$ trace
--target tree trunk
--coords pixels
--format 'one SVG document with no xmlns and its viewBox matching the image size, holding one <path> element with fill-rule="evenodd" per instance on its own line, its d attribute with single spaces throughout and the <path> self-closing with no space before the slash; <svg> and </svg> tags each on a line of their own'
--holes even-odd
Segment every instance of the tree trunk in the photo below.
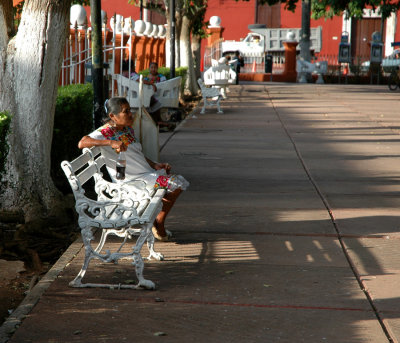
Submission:
<svg viewBox="0 0 400 343">
<path fill-rule="evenodd" d="M 189 19 L 187 16 L 183 16 L 182 21 L 180 38 L 181 48 L 181 54 L 182 52 L 181 60 L 182 66 L 188 67 L 187 77 L 186 84 L 186 88 L 189 92 L 191 96 L 197 94 L 198 90 L 195 73 L 192 53 L 191 44 L 191 40 L 190 31 L 191 24 Z"/>
<path fill-rule="evenodd" d="M 192 43 L 191 45 L 194 64 L 195 74 L 196 80 L 201 77 L 201 39 L 202 39 L 200 35 L 193 35 L 192 38 Z"/>
<path fill-rule="evenodd" d="M 176 29 L 175 35 L 175 39 L 176 55 L 175 53 L 176 59 L 175 64 L 177 68 L 178 67 L 182 66 L 181 55 L 181 47 L 180 45 L 182 25 L 182 18 L 181 14 L 177 11 L 176 12 L 176 22 L 175 31 Z"/>
<path fill-rule="evenodd" d="M 170 67 L 171 65 L 171 46 L 170 42 L 171 36 L 170 28 L 171 24 L 170 15 L 169 1 L 164 1 L 164 5 L 166 5 L 166 22 L 167 26 L 166 37 L 166 45 L 165 49 L 166 53 L 166 66 Z M 179 48 L 179 32 L 181 24 L 180 23 L 178 19 L 178 15 L 176 15 L 175 20 L 175 67 L 180 67 Z"/>
<path fill-rule="evenodd" d="M 60 69 L 63 56 L 64 44 L 67 34 L 69 14 L 71 1 L 37 0 L 25 1 L 18 31 L 15 37 L 9 42 L 5 41 L 4 6 L 0 6 L 0 111 L 8 110 L 13 116 L 8 137 L 8 142 L 10 150 L 7 160 L 5 173 L 2 178 L 0 201 L 1 210 L 23 210 L 27 222 L 33 221 L 56 214 L 61 204 L 61 195 L 55 187 L 50 176 L 50 157 L 55 107 Z"/>
</svg>

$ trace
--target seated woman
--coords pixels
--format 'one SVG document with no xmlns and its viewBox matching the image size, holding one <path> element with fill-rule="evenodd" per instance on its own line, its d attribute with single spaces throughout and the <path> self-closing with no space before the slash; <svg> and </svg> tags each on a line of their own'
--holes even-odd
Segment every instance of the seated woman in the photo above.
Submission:
<svg viewBox="0 0 400 343">
<path fill-rule="evenodd" d="M 167 127 L 168 129 L 172 129 L 176 126 L 171 123 L 164 122 L 161 118 L 161 112 L 162 104 L 158 100 L 154 94 L 150 101 L 150 108 L 148 108 L 148 112 L 152 117 L 155 122 L 161 127 Z M 143 84 L 147 84 L 152 86 L 155 93 L 157 90 L 156 83 L 166 81 L 166 77 L 162 74 L 158 73 L 158 64 L 155 62 L 151 62 L 149 66 L 149 72 L 150 72 L 147 76 L 143 78 Z"/>
<path fill-rule="evenodd" d="M 148 187 L 157 189 L 161 188 L 166 189 L 167 192 L 164 197 L 162 210 L 158 215 L 156 219 L 152 230 L 155 237 L 161 241 L 167 241 L 171 235 L 171 231 L 165 230 L 164 223 L 166 218 L 173 205 L 181 192 L 187 188 L 189 184 L 185 178 L 180 175 L 170 174 L 171 166 L 167 163 L 157 163 L 148 159 L 143 155 L 141 144 L 136 140 L 132 126 L 134 119 L 128 101 L 122 97 L 115 97 L 110 99 L 106 103 L 106 117 L 104 120 L 105 124 L 88 135 L 83 137 L 78 144 L 79 149 L 88 148 L 95 146 L 100 146 L 104 147 L 104 155 L 113 160 L 118 159 L 116 154 L 122 151 L 126 151 L 126 174 L 124 182 L 128 183 L 134 180 L 144 180 L 148 185 Z M 110 176 L 115 183 L 116 180 L 116 169 L 107 167 Z"/>
</svg>

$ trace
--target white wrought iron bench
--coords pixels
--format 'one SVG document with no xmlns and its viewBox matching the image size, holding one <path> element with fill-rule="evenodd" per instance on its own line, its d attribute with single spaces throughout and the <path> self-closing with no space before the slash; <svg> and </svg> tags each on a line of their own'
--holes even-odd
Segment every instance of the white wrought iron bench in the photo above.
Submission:
<svg viewBox="0 0 400 343">
<path fill-rule="evenodd" d="M 200 113 L 204 115 L 206 107 L 217 106 L 217 113 L 223 113 L 223 112 L 220 107 L 220 102 L 222 98 L 222 95 L 219 89 L 217 88 L 210 87 L 206 87 L 206 86 L 203 81 L 199 77 L 198 82 L 201 90 L 203 101 L 203 107 Z"/>
<path fill-rule="evenodd" d="M 230 66 L 224 63 L 216 65 L 215 64 L 205 71 L 203 76 L 205 85 L 213 87 L 220 89 L 223 98 L 226 98 L 226 88 L 230 85 L 235 84 L 236 80 L 236 72 L 231 69 Z"/>
<path fill-rule="evenodd" d="M 310 73 L 316 74 L 318 78 L 317 79 L 316 83 L 320 84 L 324 84 L 323 75 L 327 74 L 328 65 L 327 61 L 318 61 L 314 63 L 309 62 L 298 59 L 296 63 L 296 70 L 298 74 L 298 82 L 301 83 L 307 83 L 306 74 L 308 73 L 312 74 Z"/>
<path fill-rule="evenodd" d="M 147 242 L 149 253 L 148 259 L 163 260 L 163 254 L 154 251 L 154 237 L 152 233 L 153 222 L 162 208 L 162 199 L 166 190 L 158 190 L 148 191 L 144 182 L 138 181 L 134 186 L 121 183 L 113 183 L 105 180 L 100 169 L 104 166 L 114 167 L 113 162 L 105 158 L 100 147 L 94 147 L 90 149 L 85 148 L 80 156 L 71 162 L 63 161 L 61 165 L 71 186 L 75 199 L 75 208 L 79 216 L 78 221 L 85 250 L 85 256 L 82 268 L 69 286 L 76 287 L 137 288 L 141 287 L 154 290 L 155 284 L 143 277 L 144 262 L 140 252 L 144 242 Z M 138 281 L 138 285 L 123 284 L 81 283 L 90 262 L 94 257 L 104 262 L 116 262 L 121 258 L 132 259 Z M 122 243 L 114 253 L 109 250 L 102 251 L 109 234 L 123 238 Z M 128 239 L 136 235 L 138 236 L 131 252 L 120 252 Z M 86 196 L 85 191 L 92 177 L 94 181 L 93 197 Z M 101 229 L 101 237 L 97 247 L 94 241 L 94 233 L 97 229 Z"/>
</svg>

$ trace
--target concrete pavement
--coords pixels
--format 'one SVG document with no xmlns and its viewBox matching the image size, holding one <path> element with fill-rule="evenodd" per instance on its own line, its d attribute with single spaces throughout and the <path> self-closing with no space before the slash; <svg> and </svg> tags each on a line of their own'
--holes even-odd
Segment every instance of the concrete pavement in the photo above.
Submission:
<svg viewBox="0 0 400 343">
<path fill-rule="evenodd" d="M 2 330 L 11 332 L 16 323 L 23 320 L 8 342 L 273 342 L 307 342 L 362 343 L 400 342 L 400 291 L 399 216 L 400 144 L 399 93 L 389 91 L 385 86 L 246 83 L 232 88 L 223 104 L 224 114 L 216 114 L 216 109 L 208 109 L 204 116 L 197 110 L 172 135 L 162 134 L 162 159 L 172 164 L 175 171 L 185 176 L 191 183 L 190 189 L 182 195 L 167 220 L 167 225 L 174 233 L 174 241 L 156 244 L 156 248 L 166 256 L 165 261 L 146 262 L 144 275 L 158 284 L 155 291 L 136 290 L 80 289 L 69 288 L 68 283 L 80 269 L 83 253 L 80 242 L 74 243 L 50 272 L 36 287 Z M 124 282 L 135 279 L 134 268 L 126 260 L 117 265 L 106 265 L 92 261 L 85 281 Z"/>
</svg>

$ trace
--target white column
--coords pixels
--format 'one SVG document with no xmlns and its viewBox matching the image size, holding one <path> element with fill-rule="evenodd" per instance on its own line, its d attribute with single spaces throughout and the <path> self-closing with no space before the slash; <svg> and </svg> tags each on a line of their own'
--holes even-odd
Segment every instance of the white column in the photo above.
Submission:
<svg viewBox="0 0 400 343">
<path fill-rule="evenodd" d="M 348 32 L 349 36 L 349 43 L 351 43 L 351 27 L 352 21 L 351 17 L 347 17 L 347 12 L 344 12 L 342 16 L 343 19 L 342 24 L 342 32 Z M 340 42 L 340 37 L 339 40 Z"/>
<path fill-rule="evenodd" d="M 396 13 L 392 13 L 391 16 L 386 19 L 386 23 L 385 42 L 385 56 L 389 55 L 393 52 L 394 48 L 394 47 L 391 46 L 391 43 L 394 42 L 395 35 L 397 23 L 397 18 Z"/>
</svg>

